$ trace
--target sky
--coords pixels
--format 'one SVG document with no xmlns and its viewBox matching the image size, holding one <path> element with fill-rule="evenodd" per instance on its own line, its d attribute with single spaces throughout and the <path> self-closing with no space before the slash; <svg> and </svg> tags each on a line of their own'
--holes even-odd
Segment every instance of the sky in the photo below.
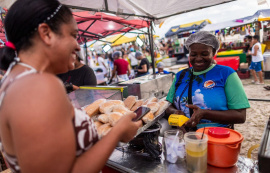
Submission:
<svg viewBox="0 0 270 173">
<path fill-rule="evenodd" d="M 164 24 L 163 24 L 160 29 L 159 26 L 155 27 L 155 34 L 160 36 L 160 38 L 165 37 L 165 33 L 173 26 L 184 24 L 201 20 L 205 19 L 209 19 L 212 23 L 218 23 L 244 17 L 253 15 L 254 13 L 260 9 L 270 9 L 270 0 L 267 0 L 267 4 L 262 5 L 258 5 L 258 4 L 257 0 L 238 0 L 236 1 L 204 9 L 191 12 L 171 17 L 165 20 Z"/>
</svg>

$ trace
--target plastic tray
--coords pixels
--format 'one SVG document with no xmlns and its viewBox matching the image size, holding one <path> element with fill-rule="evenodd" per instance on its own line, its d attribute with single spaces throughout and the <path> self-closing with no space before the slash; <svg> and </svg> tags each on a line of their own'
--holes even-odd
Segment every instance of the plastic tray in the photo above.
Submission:
<svg viewBox="0 0 270 173">
<path fill-rule="evenodd" d="M 172 104 L 170 102 L 168 105 L 161 114 L 157 115 L 152 121 L 146 124 L 142 127 L 138 129 L 137 133 L 134 138 L 147 129 L 154 124 L 165 115 L 165 112 L 167 108 Z"/>
</svg>

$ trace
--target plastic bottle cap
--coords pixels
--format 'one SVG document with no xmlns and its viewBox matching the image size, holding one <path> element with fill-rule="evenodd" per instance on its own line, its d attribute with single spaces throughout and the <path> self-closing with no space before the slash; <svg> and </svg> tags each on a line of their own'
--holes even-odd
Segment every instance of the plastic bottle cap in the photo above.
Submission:
<svg viewBox="0 0 270 173">
<path fill-rule="evenodd" d="M 228 129 L 216 127 L 212 127 L 214 128 L 209 128 L 208 132 L 208 136 L 209 135 L 216 138 L 226 138 L 230 137 L 230 131 Z"/>
</svg>

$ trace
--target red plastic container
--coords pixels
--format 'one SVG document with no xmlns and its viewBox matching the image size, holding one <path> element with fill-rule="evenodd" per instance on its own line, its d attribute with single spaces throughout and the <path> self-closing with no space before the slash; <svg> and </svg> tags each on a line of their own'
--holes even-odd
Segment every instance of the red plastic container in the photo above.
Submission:
<svg viewBox="0 0 270 173">
<path fill-rule="evenodd" d="M 227 167 L 232 167 L 237 162 L 239 153 L 240 153 L 241 144 L 243 140 L 243 136 L 238 132 L 234 130 L 226 128 L 216 127 L 205 127 L 205 132 L 208 136 L 208 148 L 207 163 L 213 166 L 226 168 Z M 197 132 L 203 132 L 203 128 L 197 130 Z"/>
<path fill-rule="evenodd" d="M 239 56 L 235 56 L 231 57 L 218 57 L 214 60 L 218 63 L 217 64 L 231 67 L 232 69 L 237 70 L 239 68 L 239 64 L 240 60 Z"/>
</svg>

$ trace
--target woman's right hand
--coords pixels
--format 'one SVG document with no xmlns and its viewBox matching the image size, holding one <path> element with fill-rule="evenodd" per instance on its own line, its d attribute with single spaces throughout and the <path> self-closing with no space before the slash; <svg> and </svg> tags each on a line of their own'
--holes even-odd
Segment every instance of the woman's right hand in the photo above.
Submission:
<svg viewBox="0 0 270 173">
<path fill-rule="evenodd" d="M 142 121 L 140 120 L 136 122 L 133 122 L 132 119 L 136 117 L 136 114 L 134 113 L 129 113 L 121 118 L 117 123 L 115 127 L 119 130 L 120 134 L 120 141 L 126 143 L 133 139 L 136 134 L 138 129 L 141 127 L 142 127 Z"/>
</svg>

